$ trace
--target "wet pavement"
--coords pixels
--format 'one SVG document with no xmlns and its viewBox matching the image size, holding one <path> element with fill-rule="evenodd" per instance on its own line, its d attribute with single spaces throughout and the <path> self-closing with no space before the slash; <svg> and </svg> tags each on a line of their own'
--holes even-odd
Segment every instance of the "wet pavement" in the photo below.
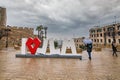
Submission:
<svg viewBox="0 0 120 80">
<path fill-rule="evenodd" d="M 120 52 L 118 52 L 118 57 L 112 56 L 112 53 L 110 49 L 105 49 L 100 52 L 93 52 L 92 56 L 92 60 L 90 62 L 89 60 L 86 51 L 82 52 L 83 60 L 75 59 L 63 59 L 57 58 L 59 59 L 43 58 L 16 58 L 15 55 L 16 54 L 21 52 L 13 49 L 14 48 L 9 48 L 0 51 L 0 80 L 120 80 Z"/>
</svg>

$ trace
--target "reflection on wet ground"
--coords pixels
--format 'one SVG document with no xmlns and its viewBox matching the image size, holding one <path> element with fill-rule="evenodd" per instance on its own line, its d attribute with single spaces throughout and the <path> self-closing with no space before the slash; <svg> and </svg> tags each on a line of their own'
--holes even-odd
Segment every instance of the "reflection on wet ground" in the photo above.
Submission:
<svg viewBox="0 0 120 80">
<path fill-rule="evenodd" d="M 9 48 L 0 51 L 0 80 L 120 80 L 120 52 L 118 52 L 118 57 L 114 57 L 111 55 L 112 53 L 110 49 L 105 49 L 101 52 L 93 52 L 92 56 L 93 56 L 91 61 L 88 60 L 88 57 L 86 52 L 83 52 L 83 60 L 75 59 L 61 59 L 41 58 L 15 58 L 15 54 L 18 53 L 20 53 L 20 51 L 17 51 L 11 48 Z"/>
</svg>

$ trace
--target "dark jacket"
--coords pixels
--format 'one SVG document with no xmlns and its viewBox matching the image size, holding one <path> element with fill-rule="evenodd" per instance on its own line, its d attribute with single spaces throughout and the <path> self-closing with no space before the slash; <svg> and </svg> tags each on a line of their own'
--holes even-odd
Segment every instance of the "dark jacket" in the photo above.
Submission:
<svg viewBox="0 0 120 80">
<path fill-rule="evenodd" d="M 87 44 L 86 46 L 87 48 L 87 52 L 92 52 L 92 42 L 91 44 Z"/>
<path fill-rule="evenodd" d="M 112 43 L 112 47 L 113 51 L 117 51 L 117 49 L 114 43 Z"/>
</svg>

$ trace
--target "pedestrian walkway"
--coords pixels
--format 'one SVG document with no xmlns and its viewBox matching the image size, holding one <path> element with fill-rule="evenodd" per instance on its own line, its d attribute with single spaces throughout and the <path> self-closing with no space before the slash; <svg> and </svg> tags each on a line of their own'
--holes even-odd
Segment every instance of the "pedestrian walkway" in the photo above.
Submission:
<svg viewBox="0 0 120 80">
<path fill-rule="evenodd" d="M 10 49 L 5 49 L 0 51 L 0 80 L 120 80 L 120 52 L 118 52 L 118 57 L 112 56 L 112 50 L 110 49 L 104 49 L 100 52 L 97 52 L 93 51 L 92 54 L 92 58 L 91 62 L 88 58 L 87 52 L 85 51 L 83 51 L 82 56 L 83 56 L 83 60 L 75 59 L 63 59 L 57 58 L 59 59 L 45 58 L 16 58 L 15 55 L 16 54 L 21 52 L 13 49 L 14 48 L 8 48 Z"/>
</svg>

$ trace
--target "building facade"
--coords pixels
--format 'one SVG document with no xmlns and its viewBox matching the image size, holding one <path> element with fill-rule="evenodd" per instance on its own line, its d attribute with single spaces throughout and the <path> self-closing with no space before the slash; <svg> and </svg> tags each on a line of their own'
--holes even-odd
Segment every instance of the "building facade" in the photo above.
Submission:
<svg viewBox="0 0 120 80">
<path fill-rule="evenodd" d="M 3 46 L 1 47 L 5 47 L 6 43 L 7 42 L 9 46 L 19 45 L 18 44 L 20 45 L 21 43 L 21 38 L 35 37 L 34 33 L 34 29 L 33 28 L 25 27 L 11 26 L 7 25 L 6 27 L 6 20 L 7 20 L 6 16 L 7 18 L 6 13 L 6 8 L 0 7 L 0 47 Z M 10 31 L 7 31 L 8 28 Z"/>
<path fill-rule="evenodd" d="M 84 37 L 80 38 L 74 38 L 74 42 L 75 42 L 76 49 L 80 49 L 82 45 L 83 46 L 84 45 L 83 41 Z"/>
<path fill-rule="evenodd" d="M 116 44 L 119 45 L 120 45 L 120 23 L 118 23 L 116 24 L 109 25 L 102 27 L 98 27 L 92 28 L 89 30 L 90 34 L 90 38 L 92 39 L 94 45 L 99 46 L 97 45 L 102 46 L 110 46 L 112 42 L 112 41 L 116 41 Z"/>
<path fill-rule="evenodd" d="M 32 28 L 23 27 L 11 26 L 7 26 L 7 29 L 11 30 L 8 32 L 8 45 L 11 46 L 17 45 L 21 45 L 21 40 L 22 38 L 35 37 L 34 34 L 34 29 Z M 4 45 L 5 47 L 6 43 L 7 36 L 4 36 L 0 41 L 0 43 Z M 6 30 L 6 27 L 5 28 Z M 5 33 L 6 33 L 6 32 L 5 31 Z"/>
</svg>

